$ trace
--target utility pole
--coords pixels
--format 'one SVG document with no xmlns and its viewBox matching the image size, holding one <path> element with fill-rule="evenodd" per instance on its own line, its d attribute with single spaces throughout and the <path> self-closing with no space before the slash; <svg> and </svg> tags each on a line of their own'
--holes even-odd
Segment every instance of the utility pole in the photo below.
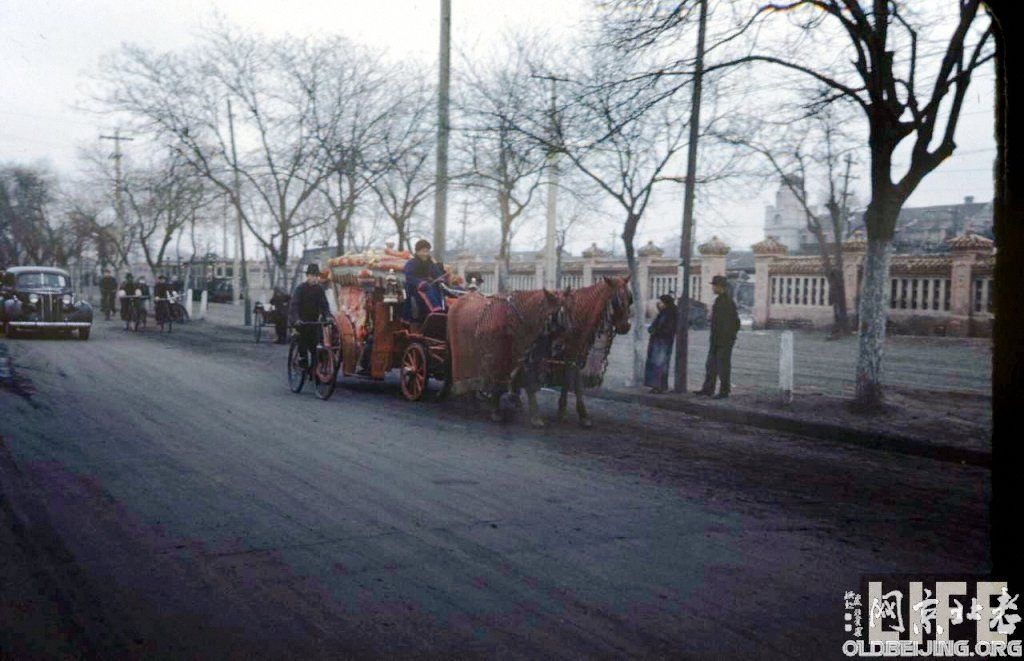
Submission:
<svg viewBox="0 0 1024 661">
<path fill-rule="evenodd" d="M 551 141 L 552 145 L 548 150 L 548 164 L 546 236 L 544 258 L 544 286 L 548 289 L 555 289 L 558 285 L 557 225 L 557 199 L 559 172 L 558 152 L 553 146 L 558 136 L 557 111 L 557 92 L 556 85 L 558 80 L 565 80 L 552 75 L 532 77 L 551 81 Z"/>
<path fill-rule="evenodd" d="M 236 215 L 238 248 L 235 253 L 235 267 L 233 271 L 233 287 L 240 277 L 241 290 L 243 294 L 244 316 L 244 324 L 249 327 L 252 323 L 247 272 L 242 215 L 240 204 L 240 185 L 235 138 L 233 114 L 230 99 L 227 98 L 227 107 L 232 158 L 234 201 Z M 237 304 L 238 288 L 233 288 L 233 302 Z"/>
<path fill-rule="evenodd" d="M 703 78 L 707 0 L 699 0 L 700 7 L 696 56 L 692 93 L 688 151 L 680 248 L 680 264 L 681 294 L 678 309 L 674 393 L 687 392 L 688 333 L 690 310 L 690 280 L 692 257 L 693 227 L 693 207 L 695 194 L 697 150 L 699 135 L 700 110 Z"/>
<path fill-rule="evenodd" d="M 115 187 L 114 191 L 115 201 L 115 211 L 118 229 L 123 241 L 125 230 L 124 212 L 122 194 L 123 187 L 122 178 L 122 159 L 121 142 L 135 140 L 131 137 L 121 136 L 119 128 L 116 128 L 113 136 L 105 135 L 99 136 L 101 140 L 110 140 L 114 142 L 114 152 L 112 156 L 115 167 Z M 124 260 L 126 266 L 130 266 L 127 262 L 128 257 L 127 254 L 122 254 L 122 260 Z"/>
<path fill-rule="evenodd" d="M 437 261 L 444 261 L 445 253 L 448 171 L 449 103 L 451 0 L 441 0 L 439 71 L 437 142 L 435 194 L 435 206 L 433 251 Z"/>
</svg>

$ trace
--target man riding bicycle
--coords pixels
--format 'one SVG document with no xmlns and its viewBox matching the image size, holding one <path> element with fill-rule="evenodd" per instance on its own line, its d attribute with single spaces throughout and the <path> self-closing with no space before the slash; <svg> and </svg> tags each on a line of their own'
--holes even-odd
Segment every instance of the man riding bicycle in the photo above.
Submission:
<svg viewBox="0 0 1024 661">
<path fill-rule="evenodd" d="M 325 291 L 320 282 L 320 270 L 318 264 L 309 264 L 306 269 L 306 280 L 295 287 L 291 298 L 289 313 L 289 324 L 295 327 L 299 339 L 300 365 L 304 368 L 308 368 L 310 351 L 316 348 L 321 330 L 315 322 L 332 318 Z"/>
</svg>

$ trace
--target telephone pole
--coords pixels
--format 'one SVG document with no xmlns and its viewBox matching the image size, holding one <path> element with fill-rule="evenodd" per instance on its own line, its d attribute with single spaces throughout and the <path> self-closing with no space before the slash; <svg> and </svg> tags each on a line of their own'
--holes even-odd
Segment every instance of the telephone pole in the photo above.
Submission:
<svg viewBox="0 0 1024 661">
<path fill-rule="evenodd" d="M 122 159 L 121 142 L 135 140 L 131 137 L 121 136 L 119 128 L 116 128 L 113 136 L 105 135 L 99 136 L 101 140 L 110 140 L 114 142 L 114 152 L 111 157 L 114 161 L 115 169 L 115 186 L 114 190 L 116 219 L 119 233 L 123 237 L 125 230 L 125 226 L 122 193 L 123 188 L 122 175 Z M 122 254 L 122 259 L 128 267 L 126 254 Z"/>
<path fill-rule="evenodd" d="M 440 0 L 440 34 L 437 147 L 435 191 L 435 208 L 433 246 L 434 255 L 438 261 L 445 261 L 445 253 L 448 171 L 449 102 L 451 0 Z"/>
<path fill-rule="evenodd" d="M 244 315 L 244 324 L 249 327 L 252 323 L 247 272 L 243 226 L 240 197 L 240 185 L 235 138 L 233 114 L 230 99 L 227 98 L 227 108 L 229 123 L 229 134 L 232 158 L 234 201 L 236 216 L 238 249 L 235 254 L 235 267 L 233 271 L 233 286 L 239 277 L 243 295 Z M 233 288 L 233 302 L 237 304 L 238 288 Z"/>
<path fill-rule="evenodd" d="M 557 199 L 559 172 L 558 151 L 553 147 L 558 136 L 557 111 L 557 82 L 568 80 L 552 75 L 535 75 L 531 77 L 550 81 L 551 87 L 550 91 L 551 135 L 552 146 L 548 148 L 548 164 L 546 235 L 544 258 L 544 286 L 549 289 L 555 289 L 558 283 L 557 228 Z"/>
<path fill-rule="evenodd" d="M 692 92 L 688 150 L 680 249 L 680 266 L 681 292 L 677 318 L 675 375 L 674 392 L 680 393 L 687 391 L 688 341 L 688 334 L 690 310 L 690 280 L 692 257 L 693 225 L 693 208 L 695 192 L 697 156 L 704 60 L 707 0 L 699 0 L 700 7 L 695 68 Z"/>
</svg>

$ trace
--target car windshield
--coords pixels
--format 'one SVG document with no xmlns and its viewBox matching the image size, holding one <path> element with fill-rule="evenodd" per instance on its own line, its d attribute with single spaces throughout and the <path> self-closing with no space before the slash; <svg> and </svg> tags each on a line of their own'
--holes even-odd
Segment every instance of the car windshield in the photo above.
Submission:
<svg viewBox="0 0 1024 661">
<path fill-rule="evenodd" d="M 18 288 L 64 288 L 68 286 L 68 281 L 67 277 L 59 273 L 45 272 L 30 272 L 28 273 L 22 273 L 17 275 L 16 284 Z"/>
</svg>

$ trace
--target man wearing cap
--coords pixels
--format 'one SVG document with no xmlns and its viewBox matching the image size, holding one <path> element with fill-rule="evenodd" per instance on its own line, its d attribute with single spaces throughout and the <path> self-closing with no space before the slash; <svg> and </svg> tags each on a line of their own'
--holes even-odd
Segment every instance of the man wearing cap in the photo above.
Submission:
<svg viewBox="0 0 1024 661">
<path fill-rule="evenodd" d="M 403 312 L 406 318 L 413 321 L 419 321 L 425 318 L 427 313 L 432 309 L 439 309 L 443 304 L 443 295 L 437 283 L 445 276 L 444 264 L 433 260 L 430 253 L 432 246 L 427 240 L 421 239 L 414 245 L 414 256 L 408 260 L 404 267 L 405 286 L 407 299 L 406 308 Z"/>
<path fill-rule="evenodd" d="M 291 298 L 288 318 L 289 324 L 294 325 L 298 322 L 317 322 L 323 319 L 329 319 L 331 315 L 325 291 L 320 281 L 320 270 L 318 264 L 309 264 L 306 269 L 306 280 L 295 287 Z M 309 366 L 309 352 L 316 347 L 320 328 L 310 323 L 296 326 L 299 339 L 300 365 L 304 368 Z"/>
<path fill-rule="evenodd" d="M 713 396 L 717 399 L 727 398 L 730 393 L 731 354 L 740 326 L 740 322 L 736 307 L 728 291 L 728 283 L 725 276 L 717 275 L 712 278 L 712 288 L 716 296 L 712 308 L 710 324 L 710 338 L 709 351 L 706 363 L 706 377 L 702 388 L 694 394 Z M 716 379 L 720 382 L 719 393 L 714 395 Z"/>
</svg>

